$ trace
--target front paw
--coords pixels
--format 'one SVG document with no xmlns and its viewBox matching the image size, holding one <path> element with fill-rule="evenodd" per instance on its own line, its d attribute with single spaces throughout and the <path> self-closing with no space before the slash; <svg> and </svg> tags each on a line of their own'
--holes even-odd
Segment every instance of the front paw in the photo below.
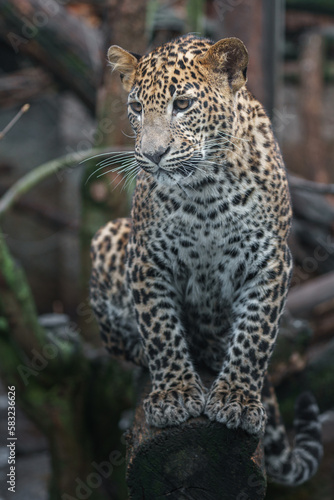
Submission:
<svg viewBox="0 0 334 500">
<path fill-rule="evenodd" d="M 204 413 L 207 415 L 210 420 L 217 421 L 223 423 L 229 428 L 234 429 L 240 427 L 250 434 L 260 435 L 264 433 L 266 418 L 265 410 L 261 402 L 258 398 L 244 396 L 242 393 L 235 391 L 227 392 L 214 388 L 209 393 Z"/>
<path fill-rule="evenodd" d="M 188 386 L 190 387 L 180 389 L 179 388 L 162 391 L 157 390 L 152 392 L 144 401 L 144 409 L 147 423 L 157 427 L 162 427 L 180 424 L 191 417 L 197 417 L 203 413 L 205 405 L 205 396 L 201 387 L 197 386 Z"/>
</svg>

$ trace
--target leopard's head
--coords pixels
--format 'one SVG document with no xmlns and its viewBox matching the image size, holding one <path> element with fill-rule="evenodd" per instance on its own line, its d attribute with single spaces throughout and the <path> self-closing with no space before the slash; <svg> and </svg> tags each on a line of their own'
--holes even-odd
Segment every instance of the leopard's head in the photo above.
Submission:
<svg viewBox="0 0 334 500">
<path fill-rule="evenodd" d="M 244 45 L 238 38 L 226 38 L 214 44 L 208 40 L 188 35 L 165 44 L 148 54 L 141 57 L 116 46 L 109 47 L 108 57 L 112 67 L 120 72 L 124 88 L 128 91 L 128 116 L 136 135 L 135 156 L 141 168 L 154 175 L 159 182 L 173 184 L 200 172 L 207 172 L 210 168 L 212 156 L 225 155 L 234 133 L 237 95 L 246 82 L 248 54 Z"/>
</svg>

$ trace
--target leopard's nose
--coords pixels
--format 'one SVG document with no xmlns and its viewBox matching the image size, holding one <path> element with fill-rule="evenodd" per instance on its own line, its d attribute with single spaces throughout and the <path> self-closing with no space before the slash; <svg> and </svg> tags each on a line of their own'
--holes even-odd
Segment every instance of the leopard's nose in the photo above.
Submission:
<svg viewBox="0 0 334 500">
<path fill-rule="evenodd" d="M 147 153 L 144 153 L 142 154 L 152 162 L 158 165 L 160 162 L 162 157 L 167 154 L 170 150 L 170 146 L 166 147 L 168 148 L 160 147 L 156 151 Z"/>
</svg>

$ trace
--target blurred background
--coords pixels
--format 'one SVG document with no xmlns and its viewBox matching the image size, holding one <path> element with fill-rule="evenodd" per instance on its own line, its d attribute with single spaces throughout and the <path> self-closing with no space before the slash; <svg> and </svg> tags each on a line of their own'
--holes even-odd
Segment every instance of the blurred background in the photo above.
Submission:
<svg viewBox="0 0 334 500">
<path fill-rule="evenodd" d="M 329 500 L 334 498 L 334 390 L 334 339 L 334 186 L 334 2 L 330 0 L 182 0 L 0 0 L 0 133 L 0 268 L 0 370 L 3 382 L 0 400 L 0 435 L 7 436 L 7 385 L 15 385 L 17 409 L 17 500 L 59 498 L 126 499 L 125 454 L 122 433 L 130 425 L 129 413 L 134 404 L 132 368 L 125 364 L 111 362 L 101 349 L 97 330 L 88 301 L 89 246 L 92 235 L 106 220 L 129 214 L 131 187 L 124 190 L 122 177 L 98 164 L 104 157 L 90 158 L 111 151 L 126 151 L 134 148 L 126 113 L 126 96 L 116 75 L 111 76 L 106 57 L 108 46 L 116 44 L 140 55 L 176 36 L 191 32 L 217 40 L 229 36 L 236 36 L 243 40 L 249 51 L 248 87 L 264 105 L 271 119 L 288 169 L 294 208 L 294 221 L 290 243 L 295 261 L 294 277 L 278 345 L 271 368 L 285 420 L 291 426 L 295 396 L 304 388 L 311 388 L 318 397 L 324 427 L 325 457 L 318 475 L 304 486 L 290 490 L 269 484 L 267 499 Z M 0 441 L 0 500 L 10 498 L 6 483 L 8 468 L 5 440 Z M 119 453 L 111 472 L 89 483 L 89 474 L 97 470 L 92 464 L 110 460 L 111 451 Z M 25 104 L 29 104 L 13 127 L 6 132 L 7 126 Z"/>
</svg>

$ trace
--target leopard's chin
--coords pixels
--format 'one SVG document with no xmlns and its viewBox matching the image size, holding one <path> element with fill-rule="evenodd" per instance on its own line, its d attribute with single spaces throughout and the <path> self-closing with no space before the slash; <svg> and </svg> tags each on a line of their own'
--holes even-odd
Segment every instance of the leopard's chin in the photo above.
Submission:
<svg viewBox="0 0 334 500">
<path fill-rule="evenodd" d="M 160 168 L 154 173 L 154 177 L 156 181 L 160 184 L 162 184 L 168 186 L 172 186 L 177 185 L 180 180 L 180 176 L 179 175 L 175 175 L 175 173 L 167 171 L 162 168 Z"/>
</svg>

